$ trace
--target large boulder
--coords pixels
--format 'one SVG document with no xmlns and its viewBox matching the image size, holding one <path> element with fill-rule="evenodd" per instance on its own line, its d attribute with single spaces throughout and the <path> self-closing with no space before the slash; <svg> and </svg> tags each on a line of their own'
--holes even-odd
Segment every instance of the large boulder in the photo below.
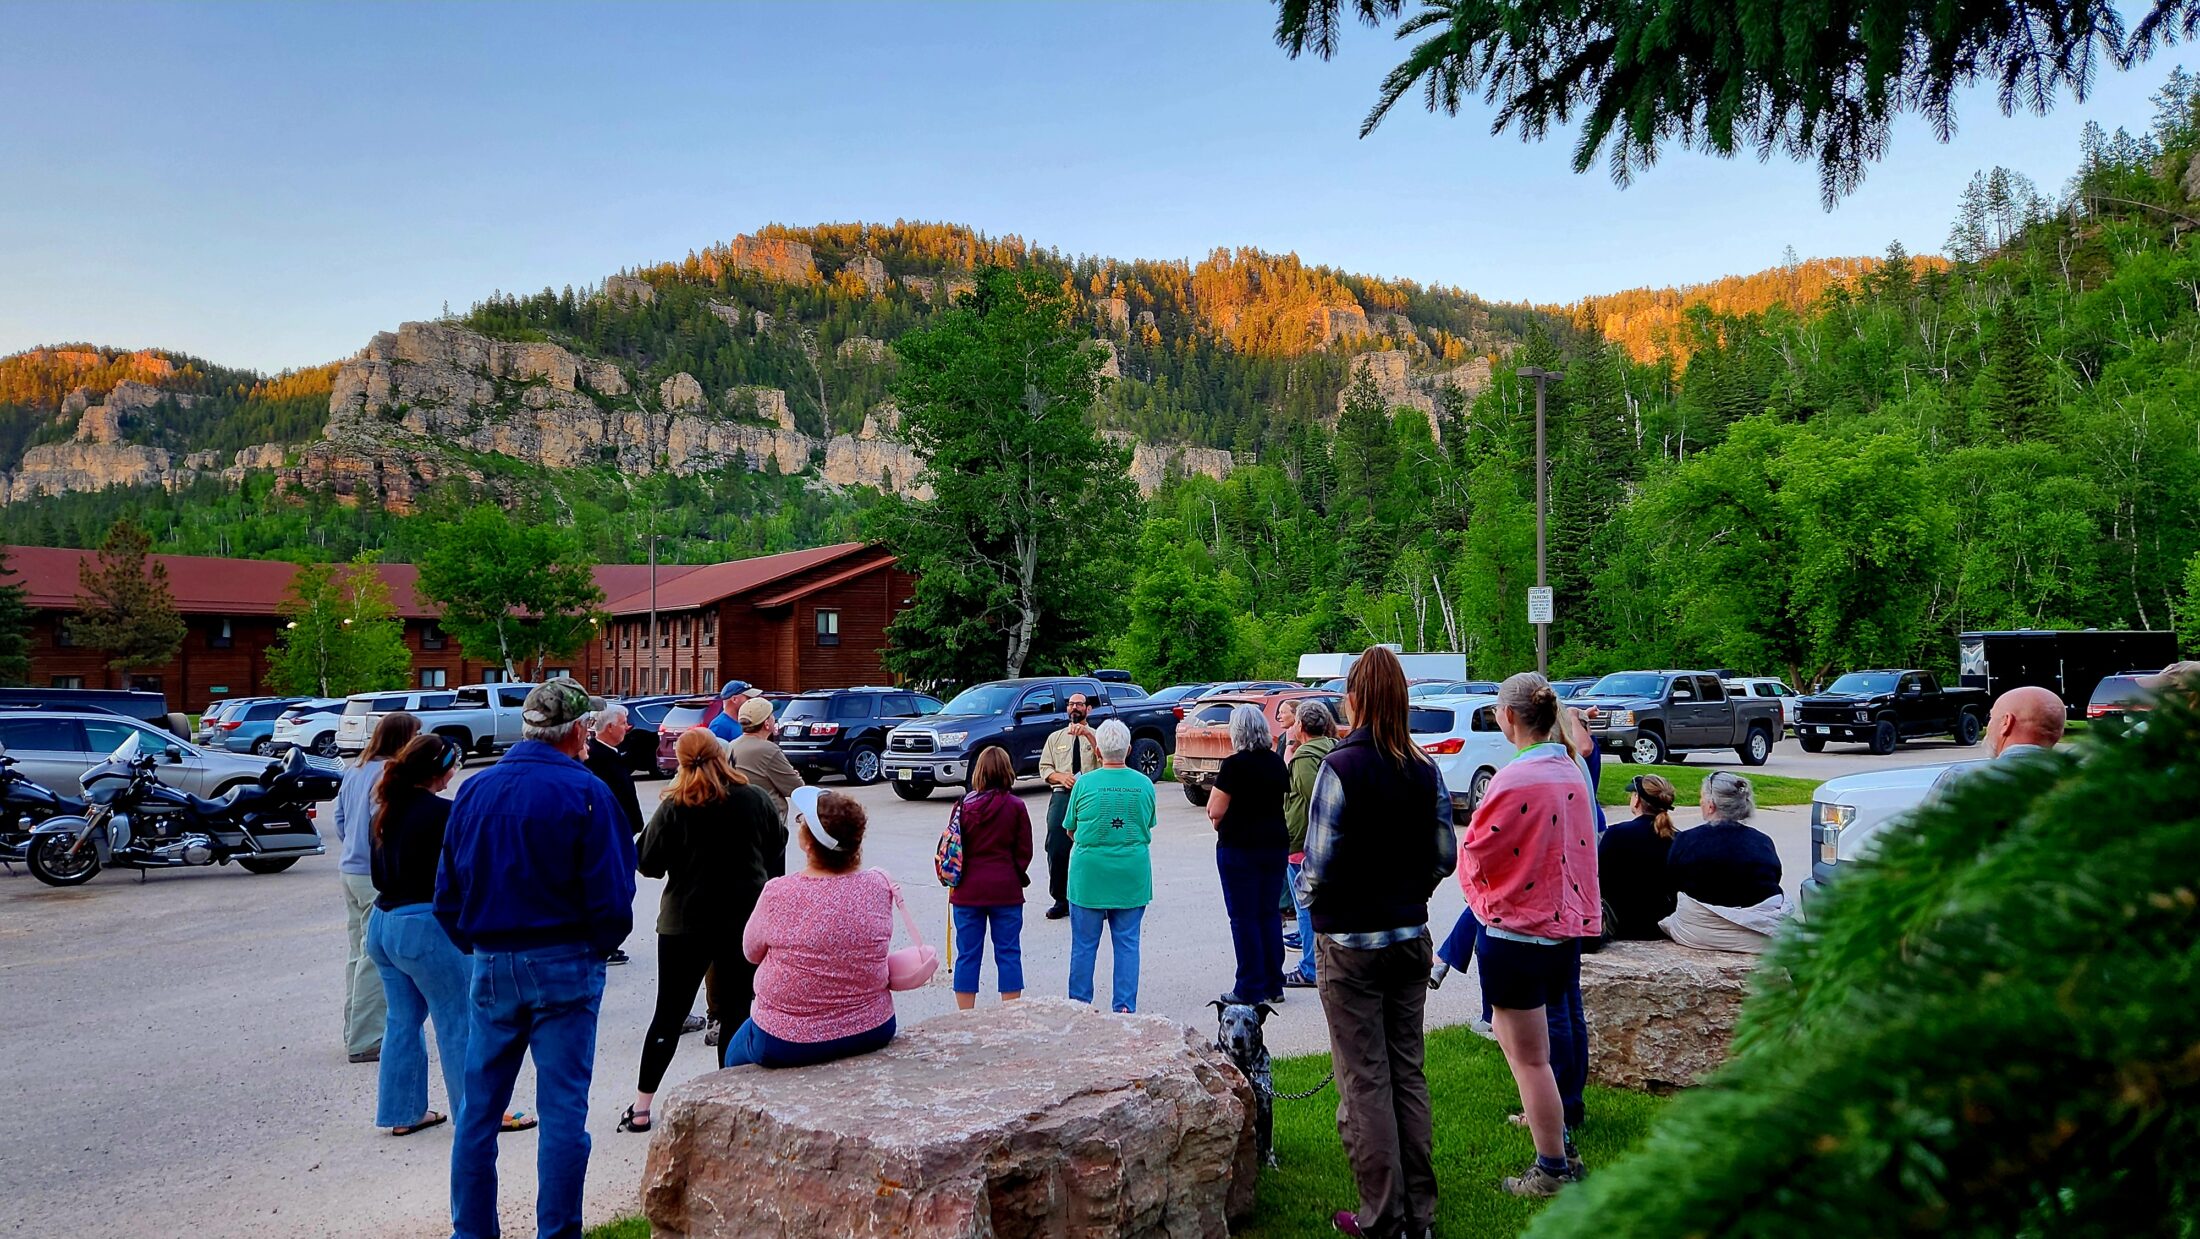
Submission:
<svg viewBox="0 0 2200 1239">
<path fill-rule="evenodd" d="M 1222 1055 L 1191 1030 L 1164 1017 L 1112 1015 L 1060 999 L 1029 999 L 979 1011 L 954 1013 L 915 1025 L 878 1053 L 808 1069 L 771 1071 L 748 1067 L 708 1074 L 662 1098 L 642 1183 L 642 1202 L 658 1239 L 744 1236 L 924 1239 L 1105 1236 L 1220 1239 L 1251 1208 L 1256 1170 L 1250 1086 Z"/>
<path fill-rule="evenodd" d="M 1589 1029 L 1591 1080 L 1608 1086 L 1659 1090 L 1693 1085 L 1724 1063 L 1757 956 L 1699 950 L 1661 941 L 1616 942 L 1582 958 L 1581 977 L 1583 1005 Z"/>
</svg>

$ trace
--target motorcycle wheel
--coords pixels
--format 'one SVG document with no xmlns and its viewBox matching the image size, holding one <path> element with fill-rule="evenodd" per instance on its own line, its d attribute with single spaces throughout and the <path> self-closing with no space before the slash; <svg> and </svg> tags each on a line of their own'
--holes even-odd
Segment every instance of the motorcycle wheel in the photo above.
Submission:
<svg viewBox="0 0 2200 1239">
<path fill-rule="evenodd" d="M 97 849 L 89 845 L 71 854 L 70 850 L 75 841 L 71 835 L 56 835 L 40 836 L 32 845 L 26 858 L 26 863 L 34 877 L 44 884 L 57 887 L 73 887 L 86 883 L 100 871 Z"/>
<path fill-rule="evenodd" d="M 282 872 L 292 867 L 297 862 L 298 857 L 265 858 L 250 857 L 238 859 L 238 865 L 251 874 L 272 874 Z"/>
</svg>

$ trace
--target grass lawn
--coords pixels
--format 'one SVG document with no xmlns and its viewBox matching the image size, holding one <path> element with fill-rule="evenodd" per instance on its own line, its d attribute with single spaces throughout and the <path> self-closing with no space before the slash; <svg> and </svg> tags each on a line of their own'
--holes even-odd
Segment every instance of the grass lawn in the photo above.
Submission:
<svg viewBox="0 0 2200 1239">
<path fill-rule="evenodd" d="M 1598 798 L 1607 806 L 1627 807 L 1628 801 L 1627 783 L 1637 774 L 1655 773 L 1671 781 L 1679 794 L 1679 806 L 1692 807 L 1699 803 L 1702 783 L 1705 777 L 1721 769 L 1748 777 L 1753 787 L 1755 802 L 1759 807 L 1808 805 L 1820 781 L 1759 773 L 1754 770 L 1680 764 L 1646 766 L 1623 764 L 1608 756 L 1602 766 Z"/>
<path fill-rule="evenodd" d="M 1499 1239 L 1519 1233 L 1542 1204 L 1504 1195 L 1497 1181 L 1524 1168 L 1534 1157 L 1528 1133 L 1505 1122 L 1518 1106 L 1513 1080 L 1495 1044 L 1460 1026 L 1430 1033 L 1428 1063 L 1435 1128 L 1435 1157 L 1440 1189 L 1438 1233 Z M 1333 1085 L 1308 1100 L 1275 1102 L 1275 1141 L 1280 1167 L 1263 1170 L 1253 1219 L 1232 1233 L 1254 1239 L 1283 1239 L 1330 1233 L 1329 1220 L 1334 1210 L 1357 1206 L 1356 1190 L 1335 1127 L 1336 1092 Z M 1576 1137 L 1592 1171 L 1634 1147 L 1644 1137 L 1662 1101 L 1642 1094 L 1592 1087 L 1587 1098 L 1589 1121 Z M 1279 1092 L 1298 1092 L 1314 1085 L 1329 1068 L 1325 1053 L 1277 1061 L 1274 1081 Z M 650 1230 L 640 1218 L 629 1218 L 589 1231 L 589 1239 L 647 1239 Z"/>
</svg>

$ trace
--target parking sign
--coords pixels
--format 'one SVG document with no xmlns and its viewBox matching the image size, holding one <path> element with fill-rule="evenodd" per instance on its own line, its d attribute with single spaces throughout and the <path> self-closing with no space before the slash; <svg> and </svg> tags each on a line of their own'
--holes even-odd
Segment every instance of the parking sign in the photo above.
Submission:
<svg viewBox="0 0 2200 1239">
<path fill-rule="evenodd" d="M 1550 587 L 1529 587 L 1527 604 L 1528 622 L 1532 624 L 1549 624 L 1553 622 L 1554 604 L 1554 590 Z"/>
</svg>

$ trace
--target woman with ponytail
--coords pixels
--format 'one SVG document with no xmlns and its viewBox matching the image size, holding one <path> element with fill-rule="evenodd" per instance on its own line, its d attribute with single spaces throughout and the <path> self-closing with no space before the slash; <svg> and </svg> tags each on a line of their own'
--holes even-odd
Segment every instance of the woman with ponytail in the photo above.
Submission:
<svg viewBox="0 0 2200 1239">
<path fill-rule="evenodd" d="M 1577 1002 L 1581 942 L 1602 934 L 1593 789 L 1563 733 L 1559 700 L 1543 676 L 1528 671 L 1505 680 L 1498 693 L 1497 718 L 1500 729 L 1521 752 L 1493 778 L 1462 836 L 1459 878 L 1481 932 L 1477 954 L 1483 993 L 1493 1009 L 1492 1024 L 1520 1092 L 1537 1153 L 1535 1165 L 1502 1185 L 1516 1196 L 1549 1196 L 1579 1177 L 1583 1168 L 1572 1147 L 1566 1097 L 1577 1094 L 1586 1066 L 1586 1037 Z M 1565 1045 L 1554 1047 L 1549 1007 L 1564 1012 Z"/>
<path fill-rule="evenodd" d="M 1661 938 L 1659 922 L 1675 911 L 1677 890 L 1666 864 L 1677 831 L 1671 814 L 1678 797 L 1674 785 L 1662 776 L 1647 774 L 1632 778 L 1627 787 L 1635 818 L 1612 826 L 1600 840 L 1598 858 L 1600 886 L 1605 909 L 1605 933 L 1608 938 L 1636 940 Z"/>
<path fill-rule="evenodd" d="M 450 804 L 441 794 L 453 778 L 461 753 L 440 735 L 416 735 L 391 755 L 375 759 L 369 825 L 371 881 L 377 893 L 365 930 L 364 949 L 379 973 L 387 1004 L 379 1071 L 376 1125 L 401 1136 L 443 1123 L 448 1115 L 429 1109 L 425 1024 L 433 1019 L 449 1106 L 455 1113 L 462 1091 L 471 1015 L 466 999 L 471 966 L 432 913 L 432 902 Z"/>
<path fill-rule="evenodd" d="M 636 1099 L 619 1121 L 620 1131 L 645 1132 L 651 1130 L 653 1097 L 672 1061 L 687 1017 L 707 971 L 715 968 L 723 1018 L 729 1027 L 749 1018 L 756 971 L 742 953 L 742 937 L 766 882 L 783 867 L 788 833 L 768 794 L 729 763 L 726 746 L 706 728 L 683 733 L 676 747 L 676 773 L 639 840 L 637 864 L 642 875 L 666 878 L 657 921 L 659 970 L 657 1003 L 641 1054 Z"/>
</svg>

